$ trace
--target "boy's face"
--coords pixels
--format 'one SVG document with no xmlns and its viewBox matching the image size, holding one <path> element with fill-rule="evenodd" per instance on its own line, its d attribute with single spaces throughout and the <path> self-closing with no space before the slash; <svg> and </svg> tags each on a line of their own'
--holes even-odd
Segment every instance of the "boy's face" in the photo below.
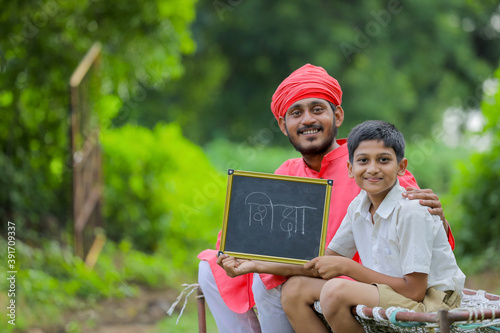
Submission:
<svg viewBox="0 0 500 333">
<path fill-rule="evenodd" d="M 353 160 L 352 164 L 348 161 L 349 177 L 354 178 L 357 184 L 361 189 L 365 190 L 372 201 L 376 200 L 380 202 L 393 187 L 395 184 L 398 176 L 404 175 L 407 167 L 407 159 L 403 158 L 398 164 L 396 154 L 393 148 L 385 147 L 383 140 L 369 140 L 367 141 L 362 141 L 354 152 Z"/>
</svg>

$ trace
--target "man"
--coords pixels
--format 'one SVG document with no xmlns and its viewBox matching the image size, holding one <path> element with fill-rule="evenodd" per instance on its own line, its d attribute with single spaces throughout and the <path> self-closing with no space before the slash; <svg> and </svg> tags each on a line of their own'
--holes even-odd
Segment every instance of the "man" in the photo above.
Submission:
<svg viewBox="0 0 500 333">
<path fill-rule="evenodd" d="M 323 68 L 307 64 L 295 71 L 280 84 L 272 98 L 271 109 L 278 122 L 280 129 L 289 139 L 292 145 L 302 154 L 302 158 L 288 160 L 276 170 L 276 174 L 317 178 L 332 179 L 333 183 L 326 243 L 328 244 L 337 230 L 347 210 L 348 205 L 360 191 L 353 179 L 348 177 L 347 163 L 348 155 L 345 139 L 336 140 L 337 131 L 344 119 L 344 111 L 341 106 L 342 92 L 337 80 L 330 76 Z M 287 281 L 285 276 L 300 275 L 308 275 L 303 266 L 254 261 L 240 261 L 223 255 L 216 259 L 216 250 L 205 250 L 200 255 L 199 282 L 220 332 L 262 332 L 267 333 L 294 332 L 281 307 L 280 296 L 282 282 Z M 429 207 L 430 214 L 439 215 L 447 231 L 448 227 L 438 197 L 430 190 L 419 190 L 411 173 L 407 172 L 399 179 L 401 185 L 408 189 L 403 195 L 411 199 L 420 199 L 421 204 Z M 252 307 L 256 304 L 259 315 L 258 319 Z M 454 242 L 450 232 L 449 240 L 453 248 Z"/>
</svg>

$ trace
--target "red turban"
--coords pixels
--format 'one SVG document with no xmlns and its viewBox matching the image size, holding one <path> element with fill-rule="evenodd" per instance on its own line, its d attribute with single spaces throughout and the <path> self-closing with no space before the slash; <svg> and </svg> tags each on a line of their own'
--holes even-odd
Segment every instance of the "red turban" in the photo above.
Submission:
<svg viewBox="0 0 500 333">
<path fill-rule="evenodd" d="M 290 106 L 296 101 L 307 98 L 320 98 L 331 102 L 335 105 L 340 105 L 342 98 L 342 90 L 337 80 L 329 75 L 322 67 L 315 66 L 310 64 L 306 64 L 289 75 L 278 87 L 272 97 L 271 109 L 277 121 L 281 115 L 282 118 Z"/>
</svg>

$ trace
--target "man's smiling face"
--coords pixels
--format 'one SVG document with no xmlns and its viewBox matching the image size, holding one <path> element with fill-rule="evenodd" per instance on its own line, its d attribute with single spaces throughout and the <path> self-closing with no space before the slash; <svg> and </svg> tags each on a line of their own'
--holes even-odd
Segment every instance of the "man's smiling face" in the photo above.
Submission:
<svg viewBox="0 0 500 333">
<path fill-rule="evenodd" d="M 284 119 L 280 122 L 280 126 L 284 126 L 287 135 L 290 141 L 297 151 L 304 155 L 324 154 L 333 149 L 335 140 L 337 133 L 337 127 L 335 123 L 335 112 L 327 101 L 319 98 L 308 98 L 297 101 L 287 111 Z"/>
</svg>

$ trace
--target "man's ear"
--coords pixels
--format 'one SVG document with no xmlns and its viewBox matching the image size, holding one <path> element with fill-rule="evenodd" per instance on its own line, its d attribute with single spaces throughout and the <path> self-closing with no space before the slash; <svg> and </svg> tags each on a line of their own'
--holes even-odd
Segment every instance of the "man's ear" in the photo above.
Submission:
<svg viewBox="0 0 500 333">
<path fill-rule="evenodd" d="M 404 173 L 405 175 L 407 169 L 408 161 L 406 158 L 402 158 L 399 164 L 398 176 L 404 176 Z"/>
<path fill-rule="evenodd" d="M 348 159 L 347 163 L 348 173 L 349 178 L 354 178 L 354 176 L 352 170 L 352 165 Z"/>
<path fill-rule="evenodd" d="M 282 132 L 285 136 L 289 136 L 287 134 L 286 126 L 286 122 L 284 117 L 280 116 L 278 120 L 278 124 Z"/>
<path fill-rule="evenodd" d="M 344 118 L 344 111 L 340 105 L 336 107 L 334 111 L 335 119 L 335 125 L 337 128 L 341 126 L 343 122 Z"/>
</svg>

